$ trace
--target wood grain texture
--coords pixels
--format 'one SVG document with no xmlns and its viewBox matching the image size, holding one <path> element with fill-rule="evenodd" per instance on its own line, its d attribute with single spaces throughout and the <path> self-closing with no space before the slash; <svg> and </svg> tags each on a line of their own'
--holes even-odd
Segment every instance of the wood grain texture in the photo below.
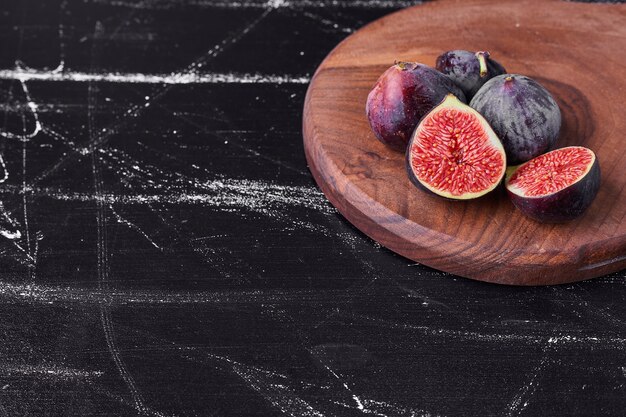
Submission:
<svg viewBox="0 0 626 417">
<path fill-rule="evenodd" d="M 303 128 L 305 151 L 310 169 L 324 194 L 352 224 L 391 250 L 423 264 L 466 277 L 503 284 L 536 285 L 566 283 L 599 276 L 626 268 L 626 167 L 624 163 L 626 120 L 623 114 L 623 97 L 626 90 L 626 25 L 626 5 L 583 4 L 558 1 L 508 1 L 497 3 L 477 0 L 468 2 L 440 0 L 400 11 L 376 21 L 355 33 L 337 46 L 319 67 L 310 85 L 304 107 Z M 583 217 L 567 224 L 555 225 L 540 224 L 523 217 L 500 190 L 471 202 L 451 202 L 424 194 L 411 185 L 405 173 L 404 155 L 390 150 L 377 141 L 369 128 L 364 111 L 366 96 L 380 74 L 396 60 L 417 61 L 433 66 L 438 54 L 449 49 L 487 50 L 512 73 L 520 73 L 539 80 L 555 97 L 563 113 L 563 125 L 557 147 L 579 144 L 593 149 L 598 155 L 604 180 L 596 200 Z"/>
</svg>

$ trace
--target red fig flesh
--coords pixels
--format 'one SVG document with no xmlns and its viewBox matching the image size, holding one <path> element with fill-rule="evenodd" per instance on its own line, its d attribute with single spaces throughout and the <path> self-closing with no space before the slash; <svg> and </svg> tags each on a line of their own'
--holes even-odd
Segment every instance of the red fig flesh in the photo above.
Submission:
<svg viewBox="0 0 626 417">
<path fill-rule="evenodd" d="M 454 95 L 450 94 L 422 119 L 415 131 L 407 148 L 406 161 L 409 178 L 419 188 L 449 199 L 462 200 L 480 197 L 496 188 L 503 178 L 506 168 L 506 158 L 504 149 L 498 138 L 485 119 L 476 111 L 458 100 Z"/>
<path fill-rule="evenodd" d="M 529 217 L 539 222 L 554 223 L 569 221 L 578 217 L 590 206 L 598 191 L 600 184 L 600 169 L 596 155 L 588 148 L 577 146 L 572 146 L 551 151 L 521 165 L 516 169 L 506 181 L 507 191 L 514 205 Z"/>
</svg>

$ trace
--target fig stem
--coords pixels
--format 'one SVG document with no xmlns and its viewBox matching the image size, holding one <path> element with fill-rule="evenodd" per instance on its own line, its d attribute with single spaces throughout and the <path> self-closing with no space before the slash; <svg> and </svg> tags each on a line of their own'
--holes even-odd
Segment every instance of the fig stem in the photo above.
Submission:
<svg viewBox="0 0 626 417">
<path fill-rule="evenodd" d="M 400 61 L 397 60 L 393 63 L 401 70 L 406 70 L 409 63 L 408 62 Z"/>
<path fill-rule="evenodd" d="M 488 73 L 488 69 L 486 59 L 490 56 L 489 52 L 484 51 L 480 51 L 475 54 L 475 55 L 479 62 L 479 73 L 481 78 L 485 77 Z"/>
</svg>

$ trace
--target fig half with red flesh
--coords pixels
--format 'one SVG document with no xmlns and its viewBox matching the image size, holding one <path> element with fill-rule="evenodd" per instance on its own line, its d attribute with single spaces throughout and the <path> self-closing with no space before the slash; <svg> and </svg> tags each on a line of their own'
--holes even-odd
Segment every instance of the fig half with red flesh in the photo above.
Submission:
<svg viewBox="0 0 626 417">
<path fill-rule="evenodd" d="M 535 158 L 519 166 L 505 181 L 507 191 L 514 205 L 524 214 L 537 221 L 545 223 L 558 223 L 568 221 L 579 217 L 590 206 L 598 191 L 601 180 L 600 169 L 597 157 L 590 149 L 578 146 L 572 146 L 552 151 Z"/>
<path fill-rule="evenodd" d="M 420 121 L 407 147 L 406 158 L 407 171 L 412 182 L 419 188 L 448 199 L 465 200 L 480 197 L 496 188 L 503 178 L 506 168 L 506 153 L 500 141 L 485 119 L 476 111 L 460 101 L 454 95 L 450 94 Z"/>
</svg>

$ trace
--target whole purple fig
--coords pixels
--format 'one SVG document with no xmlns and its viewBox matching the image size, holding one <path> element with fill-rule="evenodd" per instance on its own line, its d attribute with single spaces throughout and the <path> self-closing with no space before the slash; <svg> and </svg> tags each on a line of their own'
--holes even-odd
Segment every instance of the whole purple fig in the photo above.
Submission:
<svg viewBox="0 0 626 417">
<path fill-rule="evenodd" d="M 370 126 L 377 138 L 384 144 L 397 151 L 404 151 L 413 132 L 420 119 L 444 99 L 448 93 L 452 93 L 462 101 L 467 102 L 461 89 L 456 86 L 452 80 L 434 69 L 423 64 L 407 62 L 397 62 L 382 74 L 367 97 L 366 112 Z"/>
<path fill-rule="evenodd" d="M 496 61 L 490 58 L 489 52 L 483 51 L 476 52 L 476 53 L 464 50 L 452 50 L 444 53 L 437 58 L 436 63 L 436 69 L 448 76 L 462 89 L 467 99 L 470 100 L 476 93 L 487 81 L 496 76 L 506 73 L 505 68 Z"/>
<path fill-rule="evenodd" d="M 561 112 L 556 102 L 549 92 L 537 82 L 525 76 L 512 74 L 504 74 L 491 79 L 480 89 L 471 101 L 470 106 L 483 115 L 503 143 L 509 164 L 513 165 L 527 161 L 548 151 L 555 143 L 559 135 L 561 124 Z"/>
</svg>

